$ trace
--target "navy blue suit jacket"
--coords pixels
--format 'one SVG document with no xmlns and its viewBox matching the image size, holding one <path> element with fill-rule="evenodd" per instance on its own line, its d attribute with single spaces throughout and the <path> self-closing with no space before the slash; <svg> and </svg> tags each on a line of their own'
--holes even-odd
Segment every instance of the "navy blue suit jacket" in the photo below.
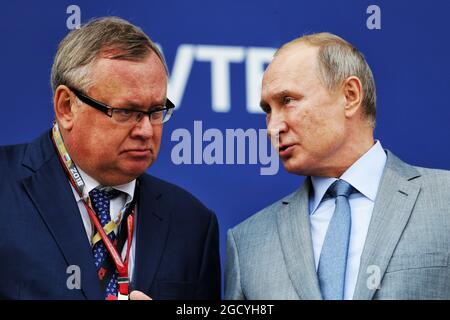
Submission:
<svg viewBox="0 0 450 320">
<path fill-rule="evenodd" d="M 72 190 L 60 163 L 48 132 L 29 144 L 0 147 L 0 298 L 7 299 L 104 299 L 95 268 L 92 252 Z M 140 178 L 140 194 L 138 208 L 134 277 L 132 288 L 142 291 L 154 299 L 220 299 L 220 267 L 218 225 L 216 216 L 189 193 L 178 187 L 144 173 Z M 75 274 L 68 267 L 72 265 L 79 266 L 81 273 L 81 289 L 69 289 L 67 283 L 70 276 Z"/>
</svg>

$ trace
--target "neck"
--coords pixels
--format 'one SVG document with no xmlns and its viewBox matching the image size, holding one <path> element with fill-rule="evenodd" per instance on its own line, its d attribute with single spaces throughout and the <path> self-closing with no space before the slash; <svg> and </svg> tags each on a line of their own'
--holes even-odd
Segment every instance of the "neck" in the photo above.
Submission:
<svg viewBox="0 0 450 320">
<path fill-rule="evenodd" d="M 359 130 L 355 130 L 354 132 L 348 132 L 347 136 L 352 138 L 345 141 L 343 145 L 340 147 L 338 152 L 328 159 L 327 164 L 329 164 L 321 168 L 320 172 L 313 173 L 308 175 L 339 178 L 342 174 L 360 158 L 371 148 L 372 148 L 375 142 L 372 129 L 364 128 L 359 127 Z"/>
<path fill-rule="evenodd" d="M 366 140 L 367 141 L 362 141 L 358 144 L 353 145 L 349 146 L 348 152 L 348 156 L 346 158 L 345 156 L 345 161 L 340 169 L 341 170 L 336 171 L 334 177 L 338 178 L 350 167 L 358 160 L 367 152 L 372 148 L 375 143 L 375 142 L 372 136 L 371 138 Z"/>
</svg>

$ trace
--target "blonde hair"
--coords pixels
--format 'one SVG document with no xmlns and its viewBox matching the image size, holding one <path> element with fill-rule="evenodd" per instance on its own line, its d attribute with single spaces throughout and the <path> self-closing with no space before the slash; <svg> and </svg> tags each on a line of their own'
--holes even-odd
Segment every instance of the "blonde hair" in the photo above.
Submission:
<svg viewBox="0 0 450 320">
<path fill-rule="evenodd" d="M 59 85 L 65 85 L 77 88 L 81 90 L 87 90 L 92 84 L 94 80 L 89 77 L 91 68 L 99 56 L 106 56 L 110 59 L 141 61 L 145 59 L 151 51 L 157 54 L 164 66 L 167 74 L 168 71 L 166 63 L 162 54 L 155 44 L 142 30 L 123 19 L 116 17 L 105 17 L 92 20 L 78 29 L 71 31 L 59 44 L 52 68 L 51 75 L 51 84 L 53 93 Z"/>
</svg>

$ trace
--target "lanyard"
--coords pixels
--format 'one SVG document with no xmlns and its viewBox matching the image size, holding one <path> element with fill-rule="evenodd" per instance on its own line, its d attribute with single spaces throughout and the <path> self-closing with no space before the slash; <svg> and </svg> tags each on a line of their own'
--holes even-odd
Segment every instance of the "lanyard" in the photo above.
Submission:
<svg viewBox="0 0 450 320">
<path fill-rule="evenodd" d="M 118 271 L 118 285 L 119 287 L 117 300 L 128 300 L 129 290 L 128 264 L 133 234 L 134 223 L 135 203 L 136 197 L 133 197 L 133 203 L 128 207 L 132 207 L 132 211 L 126 218 L 126 223 L 128 234 L 127 239 L 128 241 L 126 255 L 124 260 L 122 260 L 120 255 L 101 225 L 92 206 L 91 200 L 87 191 L 86 186 L 78 170 L 69 155 L 66 149 L 59 130 L 58 123 L 57 125 L 56 121 L 52 129 L 52 139 L 58 151 L 59 158 L 68 177 L 70 182 L 80 196 L 92 222 L 97 230 L 99 235 L 103 241 Z M 120 216 L 128 209 L 126 205 L 121 211 Z"/>
</svg>

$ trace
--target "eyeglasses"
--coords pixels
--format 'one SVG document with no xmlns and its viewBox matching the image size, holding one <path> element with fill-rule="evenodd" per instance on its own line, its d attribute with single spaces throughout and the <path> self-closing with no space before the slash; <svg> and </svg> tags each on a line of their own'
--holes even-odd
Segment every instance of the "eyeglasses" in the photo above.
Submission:
<svg viewBox="0 0 450 320">
<path fill-rule="evenodd" d="M 149 117 L 151 123 L 156 125 L 165 123 L 170 119 L 173 113 L 175 106 L 169 99 L 166 99 L 166 103 L 165 106 L 156 106 L 151 110 L 146 112 L 146 111 L 124 108 L 115 108 L 111 107 L 92 98 L 84 94 L 78 90 L 73 88 L 68 88 L 84 103 L 102 112 L 111 118 L 118 123 L 125 124 L 138 123 L 145 115 Z"/>
</svg>

